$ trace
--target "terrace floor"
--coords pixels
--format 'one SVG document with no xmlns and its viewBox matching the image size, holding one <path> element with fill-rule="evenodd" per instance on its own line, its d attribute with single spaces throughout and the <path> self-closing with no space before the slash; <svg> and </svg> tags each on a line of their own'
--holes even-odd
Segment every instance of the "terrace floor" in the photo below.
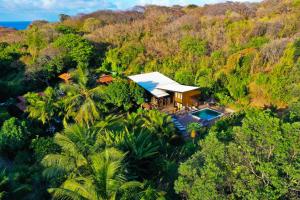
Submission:
<svg viewBox="0 0 300 200">
<path fill-rule="evenodd" d="M 195 118 L 191 114 L 192 110 L 182 110 L 180 111 L 175 112 L 177 113 L 172 114 L 173 121 L 175 125 L 183 135 L 188 136 L 187 129 L 188 125 L 191 123 L 198 123 L 202 125 L 202 126 L 206 126 L 208 127 L 212 125 L 219 119 L 221 119 L 219 117 L 215 119 L 209 121 Z M 231 114 L 234 111 L 228 109 L 215 106 L 203 105 L 193 109 L 194 110 L 200 110 L 206 108 L 212 109 L 217 111 L 223 114 L 223 116 L 227 116 Z M 179 126 L 181 128 L 178 128 L 178 124 Z"/>
</svg>

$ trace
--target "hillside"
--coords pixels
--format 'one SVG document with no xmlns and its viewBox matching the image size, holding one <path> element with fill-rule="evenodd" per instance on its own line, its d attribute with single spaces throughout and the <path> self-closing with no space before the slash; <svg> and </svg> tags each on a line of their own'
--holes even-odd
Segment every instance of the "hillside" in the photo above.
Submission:
<svg viewBox="0 0 300 200">
<path fill-rule="evenodd" d="M 0 199 L 106 199 L 135 200 L 189 199 L 194 200 L 207 199 L 300 199 L 300 175 L 299 171 L 300 153 L 300 0 L 266 0 L 260 3 L 244 3 L 230 2 L 200 6 L 193 5 L 168 7 L 152 5 L 135 7 L 127 11 L 102 11 L 74 16 L 60 15 L 60 22 L 35 21 L 27 30 L 22 31 L 0 28 Z M 172 105 L 173 113 L 167 113 L 151 105 L 149 94 L 141 87 L 127 78 L 131 75 L 157 71 L 173 80 L 175 86 L 189 85 L 199 87 L 199 95 L 196 100 L 202 106 L 221 108 L 220 117 L 213 121 L 201 120 L 188 123 L 183 134 L 174 121 L 185 115 L 191 117 L 192 112 L 186 109 L 203 109 L 199 107 L 187 108 Z M 183 93 L 171 89 L 173 99 L 182 98 Z M 226 109 L 235 110 L 234 114 L 226 113 Z"/>
</svg>

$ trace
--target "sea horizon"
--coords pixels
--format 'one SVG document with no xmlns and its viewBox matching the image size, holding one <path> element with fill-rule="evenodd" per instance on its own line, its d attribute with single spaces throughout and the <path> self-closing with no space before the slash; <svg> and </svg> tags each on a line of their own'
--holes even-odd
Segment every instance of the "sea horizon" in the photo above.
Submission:
<svg viewBox="0 0 300 200">
<path fill-rule="evenodd" d="M 11 28 L 18 30 L 26 30 L 28 27 L 32 22 L 33 21 L 0 21 L 0 27 Z"/>
</svg>

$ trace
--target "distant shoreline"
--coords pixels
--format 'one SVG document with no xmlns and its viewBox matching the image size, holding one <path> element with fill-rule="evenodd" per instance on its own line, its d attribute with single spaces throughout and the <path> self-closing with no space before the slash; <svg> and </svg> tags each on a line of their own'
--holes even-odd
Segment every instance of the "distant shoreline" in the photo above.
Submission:
<svg viewBox="0 0 300 200">
<path fill-rule="evenodd" d="M 0 21 L 0 27 L 9 28 L 19 30 L 26 30 L 28 27 L 32 22 L 33 21 Z"/>
</svg>

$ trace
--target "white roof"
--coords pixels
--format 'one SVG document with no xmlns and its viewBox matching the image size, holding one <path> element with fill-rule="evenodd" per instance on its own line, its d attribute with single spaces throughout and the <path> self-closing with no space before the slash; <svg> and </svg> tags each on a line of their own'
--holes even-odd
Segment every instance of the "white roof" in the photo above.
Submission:
<svg viewBox="0 0 300 200">
<path fill-rule="evenodd" d="M 154 96 L 158 97 L 162 97 L 170 95 L 165 91 L 180 92 L 185 92 L 195 90 L 199 88 L 197 87 L 182 85 L 171 79 L 158 72 L 152 72 L 150 73 L 141 74 L 137 75 L 129 76 L 129 80 L 130 79 L 135 82 L 146 90 L 153 94 Z"/>
<path fill-rule="evenodd" d="M 156 87 L 159 89 L 170 91 L 179 92 L 181 93 L 194 90 L 198 89 L 198 87 L 190 86 L 182 85 L 177 83 L 176 85 L 174 84 L 163 85 Z"/>
</svg>

